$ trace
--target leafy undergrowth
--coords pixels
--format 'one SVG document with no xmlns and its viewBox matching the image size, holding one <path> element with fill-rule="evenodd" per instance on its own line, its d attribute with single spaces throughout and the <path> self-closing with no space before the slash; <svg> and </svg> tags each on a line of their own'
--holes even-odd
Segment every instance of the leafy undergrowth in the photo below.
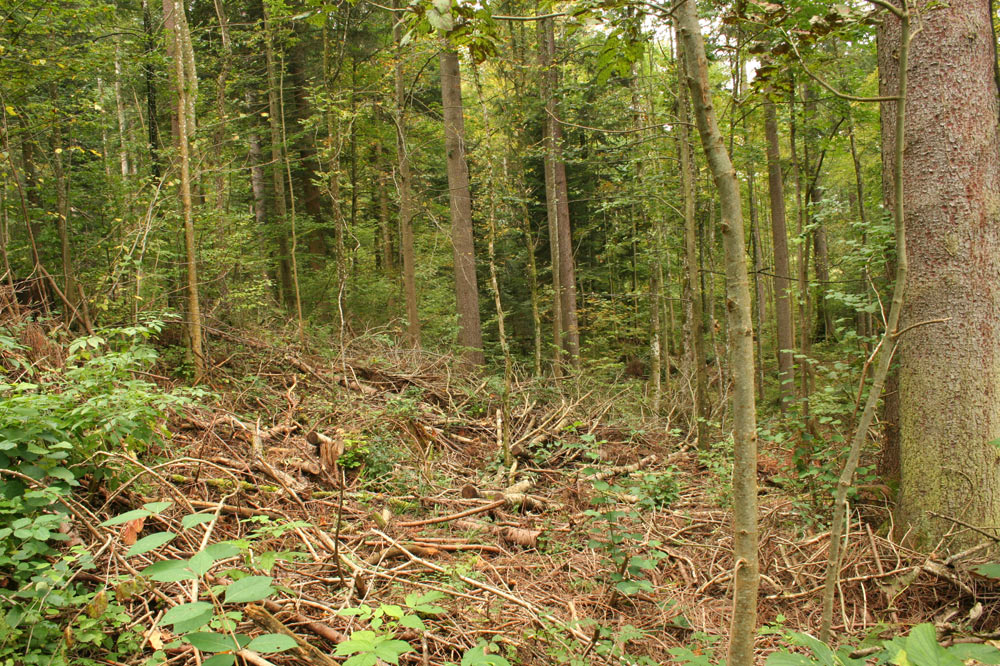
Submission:
<svg viewBox="0 0 1000 666">
<path fill-rule="evenodd" d="M 637 396 L 596 392 L 579 384 L 524 383 L 510 399 L 506 420 L 496 420 L 503 386 L 455 370 L 446 359 L 357 342 L 345 359 L 325 359 L 255 340 L 226 339 L 210 381 L 197 391 L 183 390 L 147 342 L 157 323 L 65 344 L 11 327 L 0 339 L 6 381 L 0 399 L 4 498 L 0 504 L 2 599 L 0 664 L 333 664 L 464 664 L 717 663 L 725 654 L 733 567 L 728 511 L 731 447 L 722 439 L 708 453 L 690 450 L 679 433 L 661 421 L 622 418 L 618 405 Z M 933 618 L 947 636 L 995 630 L 998 620 L 988 579 L 905 550 L 883 536 L 890 516 L 876 501 L 857 502 L 847 541 L 834 629 L 854 644 L 905 633 L 908 626 Z M 809 642 L 788 632 L 813 632 L 819 623 L 821 587 L 828 537 L 823 528 L 825 505 L 815 486 L 774 482 L 795 475 L 778 462 L 789 457 L 773 441 L 761 464 L 761 657 L 793 641 L 799 663 L 825 663 Z M 516 462 L 505 468 L 498 436 L 502 430 Z"/>
</svg>

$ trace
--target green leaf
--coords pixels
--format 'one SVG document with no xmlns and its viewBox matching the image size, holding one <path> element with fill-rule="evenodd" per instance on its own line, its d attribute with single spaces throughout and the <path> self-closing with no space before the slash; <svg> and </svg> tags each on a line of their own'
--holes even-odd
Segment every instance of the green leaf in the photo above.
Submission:
<svg viewBox="0 0 1000 666">
<path fill-rule="evenodd" d="M 1000 650 L 991 645 L 981 644 L 956 644 L 946 649 L 953 656 L 963 661 L 972 660 L 984 664 L 1000 664 Z"/>
<path fill-rule="evenodd" d="M 211 603 L 199 601 L 182 604 L 174 607 L 168 610 L 160 620 L 160 625 L 186 625 L 201 620 L 203 624 L 209 620 L 213 612 L 213 607 Z M 181 632 L 175 626 L 175 631 L 179 633 Z"/>
<path fill-rule="evenodd" d="M 795 644 L 807 647 L 812 651 L 818 661 L 825 666 L 838 666 L 833 652 L 829 646 L 808 634 L 796 632 L 792 634 L 792 639 Z"/>
<path fill-rule="evenodd" d="M 481 643 L 480 645 L 465 652 L 461 661 L 461 666 L 511 666 L 509 661 L 501 656 L 492 654 L 487 654 L 485 650 L 487 645 Z"/>
<path fill-rule="evenodd" d="M 392 664 L 398 664 L 399 660 L 399 656 L 407 652 L 414 651 L 414 648 L 408 642 L 400 640 L 384 640 L 375 645 L 374 654 L 381 659 Z"/>
<path fill-rule="evenodd" d="M 273 578 L 269 576 L 249 576 L 233 583 L 226 588 L 225 595 L 225 603 L 248 603 L 262 600 L 271 595 L 275 591 L 272 586 Z"/>
<path fill-rule="evenodd" d="M 377 662 L 378 658 L 371 652 L 366 652 L 355 655 L 344 662 L 344 666 L 374 666 Z"/>
<path fill-rule="evenodd" d="M 291 637 L 283 634 L 271 633 L 254 638 L 245 648 L 262 653 L 274 653 L 284 651 L 296 646 L 297 642 Z"/>
<path fill-rule="evenodd" d="M 142 509 L 135 509 L 105 521 L 100 524 L 106 527 L 120 524 L 140 518 L 144 518 L 152 515 L 148 510 Z"/>
<path fill-rule="evenodd" d="M 341 656 L 353 654 L 360 652 L 372 652 L 377 641 L 376 635 L 373 631 L 364 630 L 352 632 L 349 640 L 339 643 L 335 649 L 335 656 Z"/>
<path fill-rule="evenodd" d="M 218 542 L 220 543 L 210 544 L 190 558 L 190 567 L 197 575 L 203 575 L 209 571 L 216 562 L 238 555 L 240 552 L 240 548 L 230 542 Z"/>
<path fill-rule="evenodd" d="M 125 557 L 130 557 L 148 552 L 156 549 L 168 543 L 178 536 L 171 532 L 158 532 L 138 540 L 127 552 Z"/>
<path fill-rule="evenodd" d="M 765 666 L 814 666 L 814 662 L 806 656 L 799 654 L 795 654 L 787 652 L 774 652 L 769 655 L 765 662 Z"/>
<path fill-rule="evenodd" d="M 164 560 L 153 564 L 143 570 L 142 574 L 157 582 L 177 582 L 189 580 L 194 580 L 199 577 L 191 571 L 187 560 Z"/>
<path fill-rule="evenodd" d="M 995 579 L 1000 579 L 1000 563 L 991 563 L 980 565 L 974 568 L 975 572 L 983 576 Z"/>
<path fill-rule="evenodd" d="M 204 513 L 198 513 L 186 515 L 181 519 L 182 528 L 186 530 L 198 525 L 209 522 L 214 519 L 214 514 Z"/>
<path fill-rule="evenodd" d="M 143 508 L 147 510 L 152 514 L 158 514 L 165 510 L 174 504 L 172 501 L 164 501 L 160 502 L 152 502 L 144 504 Z"/>
<path fill-rule="evenodd" d="M 422 620 L 416 615 L 406 615 L 399 619 L 399 625 L 403 627 L 420 630 L 425 630 L 426 627 Z"/>
<path fill-rule="evenodd" d="M 207 652 L 221 652 L 238 650 L 245 646 L 251 641 L 250 637 L 242 634 L 237 634 L 236 637 L 238 643 L 234 641 L 232 636 L 225 634 L 210 632 L 199 632 L 190 634 L 184 637 L 189 643 L 198 649 Z"/>
<path fill-rule="evenodd" d="M 234 666 L 237 657 L 233 654 L 217 654 L 207 659 L 203 662 L 203 666 Z"/>
</svg>

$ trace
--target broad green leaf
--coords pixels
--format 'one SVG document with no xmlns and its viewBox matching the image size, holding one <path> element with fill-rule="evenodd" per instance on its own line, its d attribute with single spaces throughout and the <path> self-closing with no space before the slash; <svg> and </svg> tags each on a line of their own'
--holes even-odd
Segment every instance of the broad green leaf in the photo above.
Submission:
<svg viewBox="0 0 1000 666">
<path fill-rule="evenodd" d="M 177 582 L 196 579 L 198 576 L 191 571 L 187 560 L 163 560 L 155 563 L 143 570 L 142 574 L 157 582 Z"/>
<path fill-rule="evenodd" d="M 417 615 L 407 615 L 400 618 L 399 623 L 400 626 L 419 630 L 427 629 L 424 623 Z"/>
<path fill-rule="evenodd" d="M 211 616 L 213 611 L 213 604 L 203 601 L 197 601 L 179 605 L 169 609 L 160 620 L 160 625 L 173 625 L 189 623 L 203 618 L 206 623 Z"/>
<path fill-rule="evenodd" d="M 1000 563 L 990 563 L 977 566 L 973 570 L 983 576 L 995 579 L 1000 579 Z"/>
<path fill-rule="evenodd" d="M 214 514 L 204 513 L 198 513 L 186 515 L 181 520 L 182 527 L 186 530 L 198 525 L 209 522 L 214 519 Z"/>
<path fill-rule="evenodd" d="M 773 652 L 767 658 L 765 662 L 766 666 L 814 666 L 814 662 L 806 656 L 799 654 L 795 654 L 787 652 Z"/>
<path fill-rule="evenodd" d="M 153 514 L 158 514 L 165 510 L 174 504 L 172 501 L 164 501 L 160 502 L 152 502 L 144 504 L 143 508 L 149 511 Z"/>
<path fill-rule="evenodd" d="M 802 645 L 809 648 L 819 662 L 825 666 L 837 666 L 836 658 L 831 648 L 811 635 L 803 633 L 793 633 L 792 635 L 794 644 Z"/>
<path fill-rule="evenodd" d="M 937 666 L 942 663 L 939 656 L 942 650 L 937 641 L 936 632 L 932 624 L 925 623 L 916 626 L 911 630 L 905 641 L 905 649 L 908 659 L 916 666 Z"/>
<path fill-rule="evenodd" d="M 245 648 L 262 653 L 273 653 L 285 651 L 297 645 L 296 641 L 291 637 L 283 634 L 271 633 L 254 638 Z"/>
<path fill-rule="evenodd" d="M 237 546 L 229 542 L 218 542 L 220 543 L 210 544 L 190 558 L 190 567 L 197 575 L 203 575 L 209 571 L 216 562 L 238 555 L 241 551 Z"/>
<path fill-rule="evenodd" d="M 335 656 L 341 656 L 348 655 L 360 652 L 372 652 L 377 641 L 376 635 L 373 631 L 363 630 L 352 632 L 350 639 L 342 642 L 337 645 L 335 651 Z"/>
<path fill-rule="evenodd" d="M 236 656 L 233 654 L 217 654 L 207 659 L 203 662 L 203 666 L 233 666 L 236 661 Z"/>
<path fill-rule="evenodd" d="M 510 662 L 500 655 L 488 654 L 485 651 L 485 643 L 466 651 L 461 660 L 461 666 L 511 666 Z"/>
<path fill-rule="evenodd" d="M 373 666 L 377 663 L 378 659 L 374 654 L 370 652 L 358 654 L 348 659 L 344 662 L 344 666 Z"/>
<path fill-rule="evenodd" d="M 273 578 L 269 576 L 249 576 L 233 583 L 226 588 L 225 595 L 225 603 L 248 603 L 262 600 L 271 595 L 275 591 L 272 586 Z"/>
<path fill-rule="evenodd" d="M 376 644 L 374 654 L 381 659 L 392 664 L 399 664 L 399 656 L 407 652 L 414 651 L 414 648 L 408 642 L 400 640 L 383 640 Z"/>
<path fill-rule="evenodd" d="M 101 526 L 112 526 L 124 523 L 133 520 L 141 518 L 145 518 L 151 515 L 150 511 L 143 509 L 135 509 L 105 521 L 101 523 Z"/>
<path fill-rule="evenodd" d="M 189 634 L 184 637 L 189 643 L 198 649 L 207 652 L 221 652 L 238 650 L 246 645 L 251 641 L 250 637 L 237 633 L 236 638 L 239 643 L 233 641 L 233 636 L 214 632 L 198 632 Z"/>
<path fill-rule="evenodd" d="M 953 656 L 963 661 L 974 660 L 979 663 L 986 664 L 1000 664 L 1000 650 L 991 645 L 981 644 L 957 644 L 946 649 Z"/>
<path fill-rule="evenodd" d="M 127 552 L 125 557 L 130 557 L 148 552 L 156 549 L 172 541 L 177 535 L 171 532 L 158 532 L 138 540 Z"/>
</svg>

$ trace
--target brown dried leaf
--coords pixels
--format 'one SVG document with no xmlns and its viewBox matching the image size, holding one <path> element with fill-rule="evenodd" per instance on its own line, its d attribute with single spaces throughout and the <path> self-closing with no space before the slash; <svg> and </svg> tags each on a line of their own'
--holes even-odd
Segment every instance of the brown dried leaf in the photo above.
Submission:
<svg viewBox="0 0 1000 666">
<path fill-rule="evenodd" d="M 139 535 L 144 527 L 145 517 L 139 518 L 124 523 L 120 534 L 123 544 L 127 546 L 131 546 L 135 544 Z"/>
</svg>

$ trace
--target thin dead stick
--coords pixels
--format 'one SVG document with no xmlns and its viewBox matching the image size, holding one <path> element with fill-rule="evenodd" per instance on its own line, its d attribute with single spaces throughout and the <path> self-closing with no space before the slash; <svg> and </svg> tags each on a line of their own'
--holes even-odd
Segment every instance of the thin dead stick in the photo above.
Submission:
<svg viewBox="0 0 1000 666">
<path fill-rule="evenodd" d="M 507 499 L 501 499 L 493 502 L 457 513 L 423 520 L 395 523 L 399 527 L 416 527 L 442 523 L 460 519 L 473 515 L 486 512 L 501 507 L 506 503 Z"/>
</svg>

